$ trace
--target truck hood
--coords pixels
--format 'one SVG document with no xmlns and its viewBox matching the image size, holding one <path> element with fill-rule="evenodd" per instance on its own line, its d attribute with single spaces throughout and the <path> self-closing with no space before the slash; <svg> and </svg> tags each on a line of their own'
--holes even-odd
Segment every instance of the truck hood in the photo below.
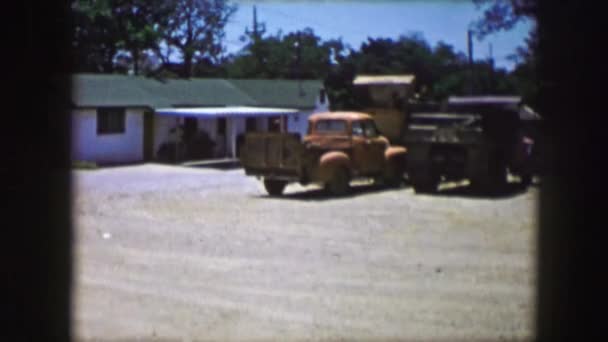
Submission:
<svg viewBox="0 0 608 342">
<path fill-rule="evenodd" d="M 315 135 L 313 136 L 306 136 L 304 139 L 304 144 L 306 147 L 324 149 L 329 149 L 336 150 L 347 149 L 351 147 L 352 143 L 350 137 L 342 135 L 338 136 L 334 135 Z"/>
</svg>

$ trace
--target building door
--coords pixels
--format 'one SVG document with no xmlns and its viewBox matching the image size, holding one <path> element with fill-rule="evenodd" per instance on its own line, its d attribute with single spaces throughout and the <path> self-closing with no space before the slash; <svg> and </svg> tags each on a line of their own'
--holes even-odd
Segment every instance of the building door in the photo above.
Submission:
<svg viewBox="0 0 608 342">
<path fill-rule="evenodd" d="M 145 111 L 143 115 L 144 124 L 143 137 L 143 153 L 144 161 L 148 161 L 154 159 L 154 113 L 151 111 Z"/>
</svg>

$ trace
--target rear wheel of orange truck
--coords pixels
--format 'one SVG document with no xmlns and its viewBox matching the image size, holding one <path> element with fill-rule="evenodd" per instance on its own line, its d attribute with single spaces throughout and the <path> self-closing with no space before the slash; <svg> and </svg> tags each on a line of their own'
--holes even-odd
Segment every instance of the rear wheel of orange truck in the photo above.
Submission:
<svg viewBox="0 0 608 342">
<path fill-rule="evenodd" d="M 264 186 L 269 195 L 274 196 L 280 196 L 283 192 L 287 184 L 287 182 L 286 181 L 271 179 L 264 179 Z"/>
<path fill-rule="evenodd" d="M 341 196 L 345 195 L 349 192 L 350 188 L 350 177 L 347 169 L 343 167 L 339 167 L 334 171 L 331 179 L 325 186 L 326 190 L 330 193 L 335 196 Z"/>
</svg>

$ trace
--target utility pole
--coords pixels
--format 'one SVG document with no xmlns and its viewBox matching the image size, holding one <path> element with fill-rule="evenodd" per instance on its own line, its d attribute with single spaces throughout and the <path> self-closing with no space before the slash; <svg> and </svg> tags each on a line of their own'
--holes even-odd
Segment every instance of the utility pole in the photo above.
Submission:
<svg viewBox="0 0 608 342">
<path fill-rule="evenodd" d="M 490 79 L 490 83 L 493 90 L 494 91 L 495 90 L 494 75 L 494 63 L 492 47 L 492 43 L 489 43 L 489 59 L 488 61 L 490 69 L 489 71 Z"/>
<path fill-rule="evenodd" d="M 490 65 L 492 69 L 493 71 L 494 69 L 494 61 L 493 54 L 492 43 L 489 43 L 489 59 Z"/>
<path fill-rule="evenodd" d="M 467 32 L 468 52 L 469 67 L 470 71 L 469 84 L 469 94 L 473 96 L 474 90 L 474 80 L 473 59 L 473 50 L 472 35 L 472 31 L 470 28 Z"/>
<path fill-rule="evenodd" d="M 257 42 L 259 38 L 258 26 L 257 17 L 257 9 L 255 5 L 253 7 L 253 32 L 254 42 Z"/>
</svg>

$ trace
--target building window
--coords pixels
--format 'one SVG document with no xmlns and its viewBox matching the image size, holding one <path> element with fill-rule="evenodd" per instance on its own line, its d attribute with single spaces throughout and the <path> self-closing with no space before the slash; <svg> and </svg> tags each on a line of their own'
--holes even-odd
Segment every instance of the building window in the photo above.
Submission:
<svg viewBox="0 0 608 342">
<path fill-rule="evenodd" d="M 125 108 L 97 108 L 97 134 L 117 134 L 125 132 Z"/>
</svg>

